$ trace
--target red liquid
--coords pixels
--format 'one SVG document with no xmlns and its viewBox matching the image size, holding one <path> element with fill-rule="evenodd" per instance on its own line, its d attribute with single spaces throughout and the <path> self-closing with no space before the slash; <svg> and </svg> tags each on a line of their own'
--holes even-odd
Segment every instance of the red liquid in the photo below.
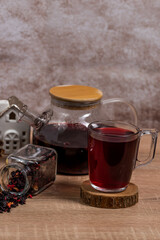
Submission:
<svg viewBox="0 0 160 240">
<path fill-rule="evenodd" d="M 38 134 L 34 134 L 33 140 L 34 144 L 41 145 L 53 148 L 57 151 L 58 155 L 58 164 L 57 171 L 58 173 L 69 174 L 87 174 L 88 172 L 88 155 L 87 144 L 88 146 L 87 139 L 87 128 L 84 126 L 80 124 L 50 124 L 43 127 Z"/>
<path fill-rule="evenodd" d="M 135 136 L 131 139 L 132 138 L 125 138 L 124 135 L 131 135 L 134 133 L 126 129 L 118 128 L 108 128 L 96 128 L 97 133 L 100 132 L 107 134 L 110 137 L 103 137 L 106 139 L 102 141 L 89 136 L 88 155 L 89 167 L 89 171 L 90 179 L 91 183 L 98 187 L 108 190 L 116 190 L 126 187 L 130 181 L 131 175 L 132 175 L 132 171 L 135 165 L 136 160 L 137 150 L 139 140 L 137 136 Z"/>
</svg>

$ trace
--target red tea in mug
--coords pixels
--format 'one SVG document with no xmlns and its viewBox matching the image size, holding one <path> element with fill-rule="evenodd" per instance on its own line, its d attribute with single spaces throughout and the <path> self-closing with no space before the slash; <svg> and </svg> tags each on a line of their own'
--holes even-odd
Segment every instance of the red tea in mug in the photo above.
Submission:
<svg viewBox="0 0 160 240">
<path fill-rule="evenodd" d="M 134 132 L 130 129 L 120 128 L 121 127 L 108 126 L 104 125 L 102 124 L 97 124 L 93 130 L 93 132 L 89 130 L 88 150 L 89 172 L 91 185 L 95 188 L 103 191 L 110 192 L 116 192 L 124 190 L 127 186 L 129 184 L 133 169 L 134 169 L 136 162 L 137 149 L 139 144 L 139 136 Z"/>
</svg>

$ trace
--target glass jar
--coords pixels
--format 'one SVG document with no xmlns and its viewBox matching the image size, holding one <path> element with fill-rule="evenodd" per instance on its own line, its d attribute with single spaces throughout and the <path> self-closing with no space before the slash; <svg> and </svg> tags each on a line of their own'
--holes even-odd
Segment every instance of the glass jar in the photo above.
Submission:
<svg viewBox="0 0 160 240">
<path fill-rule="evenodd" d="M 51 102 L 50 109 L 46 110 L 38 117 L 29 111 L 26 105 L 25 105 L 14 97 L 9 98 L 10 105 L 19 109 L 21 120 L 27 121 L 34 128 L 33 135 L 33 143 L 35 144 L 53 148 L 57 151 L 58 157 L 58 161 L 57 172 L 63 174 L 71 174 L 75 175 L 84 174 L 88 174 L 88 126 L 90 122 L 98 120 L 109 119 L 106 114 L 110 111 L 103 106 L 111 104 L 119 103 L 126 104 L 134 117 L 133 123 L 137 125 L 137 117 L 135 108 L 129 103 L 123 99 L 118 98 L 102 100 L 103 93 L 99 89 L 87 86 L 77 85 L 59 85 L 61 86 L 52 87 L 50 90 Z"/>
<path fill-rule="evenodd" d="M 1 170 L 0 175 L 1 189 L 4 191 L 9 191 L 13 194 L 18 195 L 25 195 L 28 191 L 32 195 L 36 195 L 51 185 L 55 181 L 57 168 L 57 154 L 55 150 L 49 148 L 38 146 L 31 144 L 29 144 L 14 153 L 9 155 L 6 160 L 6 164 Z"/>
</svg>

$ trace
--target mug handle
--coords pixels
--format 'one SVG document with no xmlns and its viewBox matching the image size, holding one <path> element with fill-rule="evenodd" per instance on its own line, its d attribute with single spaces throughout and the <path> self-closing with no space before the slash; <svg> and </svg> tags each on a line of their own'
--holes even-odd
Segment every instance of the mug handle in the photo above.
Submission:
<svg viewBox="0 0 160 240">
<path fill-rule="evenodd" d="M 107 99 L 102 101 L 102 104 L 115 103 L 119 103 L 117 102 L 122 103 L 123 103 L 129 106 L 133 114 L 134 120 L 134 125 L 138 126 L 137 125 L 137 113 L 135 107 L 124 99 L 122 98 L 110 98 L 112 99 Z"/>
<path fill-rule="evenodd" d="M 144 135 L 151 135 L 152 139 L 150 147 L 150 149 L 148 157 L 144 160 L 142 161 L 137 158 L 136 161 L 135 169 L 136 168 L 137 168 L 141 166 L 145 165 L 149 163 L 154 159 L 156 148 L 157 141 L 158 135 L 158 131 L 156 129 L 146 130 L 148 129 L 144 129 L 140 131 L 140 138 Z M 137 153 L 139 148 L 138 146 Z"/>
</svg>

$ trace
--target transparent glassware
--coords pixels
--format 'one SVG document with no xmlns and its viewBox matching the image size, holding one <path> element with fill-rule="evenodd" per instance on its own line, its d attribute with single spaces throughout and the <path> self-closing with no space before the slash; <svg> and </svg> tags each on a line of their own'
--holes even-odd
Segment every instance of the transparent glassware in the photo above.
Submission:
<svg viewBox="0 0 160 240">
<path fill-rule="evenodd" d="M 155 155 L 158 134 L 158 130 L 154 129 L 140 129 L 134 125 L 122 122 L 110 121 L 98 121 L 90 123 L 88 127 L 89 136 L 88 147 L 89 169 L 89 177 L 91 186 L 97 190 L 104 192 L 120 192 L 125 190 L 129 184 L 132 174 L 133 170 L 141 166 L 145 165 L 149 163 L 154 159 Z M 149 153 L 147 158 L 143 160 L 140 159 L 138 155 L 140 143 L 143 135 L 150 135 L 151 141 L 150 146 Z"/>
<path fill-rule="evenodd" d="M 14 153 L 9 155 L 6 161 L 6 165 L 3 166 L 0 173 L 0 177 L 1 189 L 5 191 L 9 191 L 13 194 L 18 195 L 25 195 L 28 191 L 32 195 L 36 195 L 38 194 L 51 185 L 55 181 L 57 169 L 57 154 L 55 150 L 41 146 L 37 146 L 32 144 L 29 144 Z"/>
<path fill-rule="evenodd" d="M 101 100 L 103 95 L 101 91 L 95 88 L 86 86 L 76 85 L 63 85 L 51 88 L 50 91 L 51 101 L 49 109 L 45 110 L 42 114 L 38 116 L 30 111 L 27 106 L 15 97 L 10 97 L 8 100 L 11 106 L 13 106 L 19 110 L 21 120 L 26 121 L 33 127 L 33 144 L 54 148 L 57 152 L 58 156 L 58 161 L 57 172 L 63 174 L 71 174 L 73 175 L 88 174 L 88 126 L 90 122 L 98 120 L 107 119 L 107 116 L 105 115 L 108 111 L 106 106 L 118 103 L 122 103 L 125 107 L 129 108 L 129 113 L 131 113 L 132 120 L 134 124 L 137 124 L 137 116 L 136 111 L 132 104 L 128 103 L 126 100 L 119 98 Z"/>
</svg>

